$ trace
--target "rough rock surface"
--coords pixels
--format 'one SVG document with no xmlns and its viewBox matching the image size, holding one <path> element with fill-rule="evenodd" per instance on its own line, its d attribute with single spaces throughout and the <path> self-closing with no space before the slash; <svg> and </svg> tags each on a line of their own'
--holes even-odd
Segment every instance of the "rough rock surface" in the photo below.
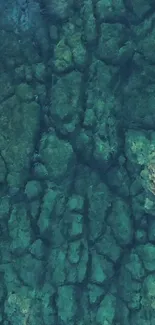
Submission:
<svg viewBox="0 0 155 325">
<path fill-rule="evenodd" d="M 153 325 L 155 318 L 155 53 L 154 33 L 155 6 L 152 0 L 31 0 L 0 0 L 0 195 L 0 325 L 148 325 Z"/>
</svg>

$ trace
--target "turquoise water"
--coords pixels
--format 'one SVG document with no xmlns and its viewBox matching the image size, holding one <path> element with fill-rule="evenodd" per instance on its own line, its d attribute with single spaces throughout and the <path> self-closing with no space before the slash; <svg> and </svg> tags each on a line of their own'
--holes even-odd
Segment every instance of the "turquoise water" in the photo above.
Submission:
<svg viewBox="0 0 155 325">
<path fill-rule="evenodd" d="M 0 300 L 0 325 L 154 325 L 155 313 L 155 54 L 155 7 L 152 0 L 147 1 L 109 0 L 18 0 L 14 2 L 6 0 L 0 2 L 0 210 L 0 275 L 1 279 Z"/>
</svg>

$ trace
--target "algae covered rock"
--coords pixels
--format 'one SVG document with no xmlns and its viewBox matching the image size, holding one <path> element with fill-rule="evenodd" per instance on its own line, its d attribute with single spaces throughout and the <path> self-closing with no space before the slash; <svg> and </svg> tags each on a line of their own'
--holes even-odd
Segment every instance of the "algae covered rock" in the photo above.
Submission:
<svg viewBox="0 0 155 325">
<path fill-rule="evenodd" d="M 83 215 L 77 213 L 75 214 L 71 214 L 71 218 L 73 220 L 69 223 L 72 223 L 70 224 L 69 235 L 71 238 L 77 238 L 83 234 Z"/>
<path fill-rule="evenodd" d="M 11 252 L 15 254 L 16 255 L 20 255 L 26 251 L 31 243 L 32 239 L 32 233 L 30 225 L 30 221 L 25 207 L 19 204 L 15 206 L 14 207 L 11 213 L 8 224 L 9 235 L 11 239 L 10 248 Z"/>
<path fill-rule="evenodd" d="M 0 150 L 2 154 L 4 160 L 7 166 L 7 182 L 10 187 L 19 187 L 25 180 L 27 176 L 28 170 L 29 165 L 32 153 L 34 149 L 36 137 L 38 134 L 39 129 L 40 109 L 39 105 L 34 101 L 26 103 L 24 102 L 21 103 L 16 96 L 12 96 L 1 105 L 0 110 L 1 113 L 0 116 L 1 132 L 0 137 Z"/>
<path fill-rule="evenodd" d="M 30 250 L 29 248 L 31 254 L 36 258 L 39 259 L 43 259 L 44 257 L 45 251 L 45 247 L 43 243 L 40 239 L 38 239 L 30 246 Z"/>
<path fill-rule="evenodd" d="M 16 262 L 14 264 L 13 262 L 13 267 L 18 277 L 22 280 L 25 285 L 33 289 L 33 290 L 38 287 L 41 282 L 43 275 L 44 271 L 43 262 L 37 258 L 36 258 L 30 254 L 29 255 L 28 253 L 23 255 L 18 258 L 16 258 Z M 33 269 L 33 273 L 32 271 Z"/>
<path fill-rule="evenodd" d="M 104 324 L 112 325 L 115 317 L 115 313 L 116 299 L 112 294 L 107 294 L 103 299 L 100 304 L 96 315 L 96 320 L 97 324 L 101 325 Z"/>
<path fill-rule="evenodd" d="M 119 259 L 122 253 L 122 249 L 115 238 L 112 230 L 108 225 L 105 229 L 105 230 L 98 240 L 95 244 L 95 247 L 98 254 L 107 258 L 109 260 L 107 261 L 117 262 Z"/>
<path fill-rule="evenodd" d="M 0 80 L 0 103 L 1 103 L 5 100 L 6 100 L 12 96 L 13 96 L 14 92 L 15 91 L 14 86 L 11 82 L 11 80 L 8 75 L 7 73 L 1 73 Z"/>
<path fill-rule="evenodd" d="M 68 181 L 71 179 L 74 171 L 75 165 L 75 155 L 73 151 L 72 147 L 69 142 L 60 139 L 54 134 L 50 133 L 48 134 L 43 136 L 39 150 L 41 159 L 43 162 L 47 170 L 49 176 L 49 180 L 58 183 L 56 184 L 61 184 L 61 182 Z"/>
<path fill-rule="evenodd" d="M 109 188 L 110 188 L 117 193 L 122 197 L 128 197 L 130 192 L 130 179 L 127 173 L 126 168 L 125 168 L 122 166 L 111 168 L 107 174 L 107 180 Z"/>
<path fill-rule="evenodd" d="M 141 131 L 137 131 L 133 130 L 132 131 L 128 131 L 126 134 L 126 154 L 130 162 L 136 166 L 137 164 L 141 166 L 145 165 L 147 162 L 150 149 L 150 142 L 146 134 Z"/>
<path fill-rule="evenodd" d="M 111 78 L 111 74 L 112 72 L 110 67 L 103 62 L 97 60 L 93 60 L 89 72 L 89 79 L 88 86 L 86 91 L 87 95 L 87 109 L 93 110 L 94 114 L 91 131 L 92 131 L 93 141 L 93 149 L 92 158 L 94 159 L 97 166 L 102 169 L 107 168 L 112 162 L 119 153 L 121 144 L 121 140 L 118 132 L 119 126 L 118 121 L 115 117 L 115 113 L 117 109 L 117 103 L 113 96 L 107 96 L 110 90 Z M 113 69 L 113 74 L 117 73 L 116 72 L 115 68 L 111 68 Z M 89 133 L 88 133 L 90 138 L 90 131 Z M 85 152 L 87 153 L 88 148 Z M 84 133 L 87 135 L 87 132 Z M 101 86 L 104 85 L 104 87 Z M 99 90 L 102 89 L 102 91 Z"/>
<path fill-rule="evenodd" d="M 129 208 L 127 204 L 122 200 L 118 198 L 117 200 L 117 197 L 113 203 L 112 213 L 109 215 L 108 219 L 108 223 L 112 229 L 115 237 L 120 246 L 123 245 L 128 245 L 132 243 L 133 237 L 133 228 L 132 224 L 131 213 Z"/>
<path fill-rule="evenodd" d="M 139 247 L 138 252 L 138 253 L 144 264 L 145 269 L 150 272 L 155 271 L 155 247 L 154 245 L 150 243 L 146 243 L 146 244 Z"/>
<path fill-rule="evenodd" d="M 48 173 L 46 168 L 43 164 L 38 162 L 38 164 L 37 162 L 34 166 L 34 177 L 39 180 L 43 180 L 48 178 Z"/>
<path fill-rule="evenodd" d="M 41 62 L 36 64 L 33 66 L 33 69 L 35 77 L 37 80 L 38 81 L 42 83 L 44 83 L 46 76 L 46 69 L 45 65 Z"/>
<path fill-rule="evenodd" d="M 79 213 L 84 211 L 84 200 L 82 196 L 78 195 L 72 195 L 69 200 L 68 203 L 68 207 L 69 211 L 75 212 L 79 212 Z"/>
<path fill-rule="evenodd" d="M 1 196 L 0 203 L 0 214 L 1 218 L 8 219 L 9 214 L 10 210 L 10 201 L 8 196 L 3 196 L 2 198 Z"/>
<path fill-rule="evenodd" d="M 73 69 L 73 62 L 72 53 L 70 47 L 65 43 L 65 39 L 64 41 L 63 39 L 59 41 L 55 48 L 54 55 L 53 63 L 55 71 L 59 73 L 67 72 Z"/>
<path fill-rule="evenodd" d="M 113 264 L 105 258 L 105 257 L 95 253 L 95 250 L 92 254 L 91 259 L 92 257 L 92 263 L 90 281 L 92 283 L 99 284 L 104 285 L 102 284 L 108 283 L 109 280 L 114 274 Z"/>
<path fill-rule="evenodd" d="M 76 240 L 67 244 L 66 243 L 61 245 L 61 250 L 57 247 L 53 248 L 50 253 L 48 267 L 47 278 L 50 283 L 54 283 L 59 286 L 62 285 L 69 283 L 79 284 L 83 282 L 85 278 L 87 273 L 88 257 L 88 246 L 86 241 L 82 239 L 78 240 L 76 238 Z"/>
<path fill-rule="evenodd" d="M 55 214 L 55 208 L 58 197 L 58 191 L 54 191 L 53 189 L 49 189 L 45 194 L 42 201 L 41 209 L 39 218 L 38 222 L 38 226 L 40 230 L 40 234 L 44 237 L 53 240 L 52 235 L 51 237 L 52 231 L 52 225 L 53 227 L 55 223 L 53 219 L 51 219 L 51 215 L 54 214 Z"/>
<path fill-rule="evenodd" d="M 28 102 L 33 100 L 34 98 L 33 90 L 31 86 L 25 83 L 23 83 L 19 84 L 16 88 L 16 94 L 20 101 L 24 102 Z"/>
<path fill-rule="evenodd" d="M 82 76 L 78 71 L 73 71 L 67 75 L 60 77 L 52 88 L 50 94 L 51 97 L 50 114 L 52 121 L 54 121 L 56 129 L 62 134 L 72 134 L 79 125 L 80 119 L 81 108 L 80 95 L 80 89 L 82 80 Z"/>
<path fill-rule="evenodd" d="M 154 93 L 155 87 L 153 82 L 150 89 L 149 85 L 149 80 L 153 74 L 154 75 L 154 70 L 148 71 L 147 65 L 144 65 L 144 72 L 141 74 L 145 74 L 146 78 L 145 83 L 138 72 L 134 70 L 125 89 L 125 96 L 124 101 L 125 99 L 123 110 L 123 114 L 124 124 L 128 126 L 131 125 L 131 130 L 133 127 L 133 134 L 135 129 L 140 132 L 145 133 L 149 129 L 154 131 L 155 116 L 154 107 L 154 103 L 155 97 Z M 140 67 L 142 63 L 140 60 L 140 57 L 137 57 L 137 62 L 138 60 Z M 150 51 L 147 52 L 150 53 Z M 138 90 L 141 89 L 141 91 Z M 154 81 L 154 76 L 153 78 Z"/>
<path fill-rule="evenodd" d="M 144 308 L 149 310 L 150 311 L 154 312 L 155 308 L 155 274 L 149 274 L 145 279 L 143 283 L 142 291 L 143 293 L 142 304 L 144 307 Z"/>
<path fill-rule="evenodd" d="M 142 261 L 139 256 L 137 251 L 136 250 L 132 250 L 130 254 L 127 262 L 125 268 L 126 266 L 126 269 L 130 272 L 132 277 L 134 280 L 138 280 L 139 281 L 143 279 L 145 275 L 145 271 Z"/>
<path fill-rule="evenodd" d="M 97 16 L 99 21 L 110 21 L 108 20 L 115 22 L 116 18 L 126 17 L 125 16 L 126 12 L 125 10 L 125 6 L 123 0 L 116 1 L 110 0 L 107 1 L 99 0 L 96 5 L 96 10 Z"/>
<path fill-rule="evenodd" d="M 25 289 L 25 295 L 24 292 L 18 293 L 14 293 L 10 292 L 5 303 L 5 311 L 6 319 L 13 325 L 21 324 L 22 325 L 26 324 L 28 319 L 31 312 L 31 309 L 32 297 L 28 297 L 28 295 Z"/>
<path fill-rule="evenodd" d="M 101 285 L 92 284 L 88 284 L 88 291 L 89 301 L 91 305 L 95 304 L 99 301 L 101 296 L 102 296 L 103 292 L 103 289 L 99 286 Z"/>
<path fill-rule="evenodd" d="M 111 205 L 111 196 L 109 191 L 106 185 L 104 184 L 100 184 L 97 186 L 92 186 L 89 190 L 88 194 L 89 202 L 89 213 L 88 217 L 89 223 L 89 231 L 90 229 L 89 235 L 90 240 L 94 240 L 100 237 L 104 231 L 106 227 L 106 214 L 108 210 Z"/>
<path fill-rule="evenodd" d="M 153 325 L 155 317 L 155 257 L 155 108 L 154 4 L 152 0 L 130 1 L 126 0 L 18 0 L 13 4 L 7 0 L 0 0 L 0 71 L 0 198 L 0 277 L 1 281 L 0 300 L 0 323 L 6 325 L 89 325 Z"/>
<path fill-rule="evenodd" d="M 70 324 L 74 324 L 74 319 L 77 311 L 76 310 L 75 294 L 75 290 L 74 286 L 68 285 L 67 286 L 63 286 L 59 287 L 58 292 L 57 300 L 58 316 L 59 319 L 61 323 L 62 322 Z"/>
<path fill-rule="evenodd" d="M 68 27 L 68 31 L 66 27 L 66 30 L 67 42 L 71 50 L 74 65 L 77 69 L 82 70 L 86 67 L 85 66 L 87 63 L 86 58 L 87 60 L 87 55 L 85 45 L 83 41 L 82 32 L 83 31 L 79 31 L 74 27 L 75 26 L 70 24 Z"/>
<path fill-rule="evenodd" d="M 25 189 L 25 194 L 27 195 L 28 199 L 32 200 L 37 198 L 41 195 L 42 189 L 41 190 L 41 185 L 38 181 L 32 180 L 28 182 L 27 183 Z"/>
<path fill-rule="evenodd" d="M 87 0 L 85 0 L 84 3 L 83 14 L 84 32 L 84 37 L 88 45 L 89 44 L 93 44 L 95 41 L 97 37 L 97 31 L 95 18 L 93 4 L 91 1 Z"/>
<path fill-rule="evenodd" d="M 47 11 L 47 13 L 51 16 L 54 21 L 56 19 L 61 20 L 65 20 L 69 17 L 71 8 L 72 8 L 73 0 L 65 1 L 67 0 L 55 0 L 51 2 L 50 0 L 45 0 L 45 7 Z"/>
<path fill-rule="evenodd" d="M 7 171 L 5 164 L 5 162 L 1 156 L 0 157 L 0 183 L 3 183 L 4 182 L 6 177 Z"/>
<path fill-rule="evenodd" d="M 104 24 L 104 22 L 101 26 L 101 34 L 97 51 L 97 56 L 102 60 L 109 63 L 115 64 L 119 62 L 121 44 L 123 45 L 127 40 L 127 30 L 125 33 L 125 27 L 121 24 L 115 23 L 117 24 L 108 24 L 110 23 Z"/>
</svg>

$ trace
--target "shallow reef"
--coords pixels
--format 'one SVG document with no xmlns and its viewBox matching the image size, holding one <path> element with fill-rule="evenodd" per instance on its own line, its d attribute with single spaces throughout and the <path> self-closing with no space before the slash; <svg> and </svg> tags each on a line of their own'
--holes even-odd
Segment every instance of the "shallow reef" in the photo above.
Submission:
<svg viewBox="0 0 155 325">
<path fill-rule="evenodd" d="M 15 2 L 0 0 L 0 182 L 0 325 L 153 325 L 155 317 L 155 38 L 155 6 L 152 0 L 16 0 Z"/>
</svg>

